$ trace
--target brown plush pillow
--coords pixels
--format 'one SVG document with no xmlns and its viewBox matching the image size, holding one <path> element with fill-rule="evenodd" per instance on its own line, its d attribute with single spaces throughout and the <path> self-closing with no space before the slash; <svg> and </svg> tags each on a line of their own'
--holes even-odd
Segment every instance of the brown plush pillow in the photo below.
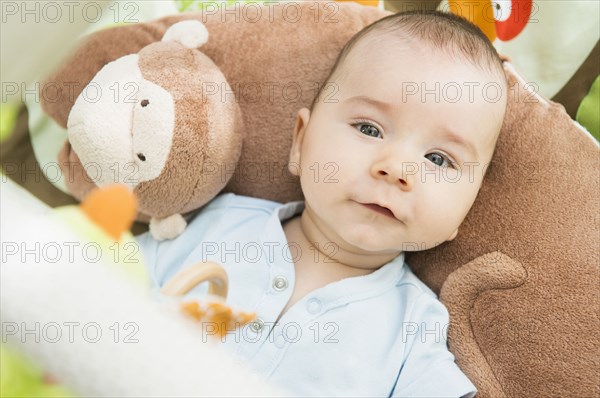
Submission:
<svg viewBox="0 0 600 398">
<path fill-rule="evenodd" d="M 598 145 L 591 136 L 572 121 L 560 104 L 549 102 L 528 92 L 515 74 L 508 73 L 510 92 L 507 114 L 494 157 L 477 200 L 459 231 L 457 239 L 429 251 L 413 253 L 408 260 L 417 275 L 438 293 L 450 311 L 449 345 L 459 365 L 478 388 L 480 397 L 524 396 L 528 397 L 557 396 L 591 397 L 599 395 L 600 353 L 599 293 L 600 281 L 599 257 L 600 174 Z"/>
</svg>

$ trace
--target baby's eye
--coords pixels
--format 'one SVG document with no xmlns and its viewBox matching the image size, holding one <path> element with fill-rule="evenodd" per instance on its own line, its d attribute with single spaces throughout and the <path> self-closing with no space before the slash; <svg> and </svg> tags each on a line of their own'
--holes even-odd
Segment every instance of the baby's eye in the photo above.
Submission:
<svg viewBox="0 0 600 398">
<path fill-rule="evenodd" d="M 359 123 L 354 125 L 361 133 L 366 135 L 369 136 L 378 138 L 382 136 L 378 128 L 372 125 L 364 123 Z"/>
<path fill-rule="evenodd" d="M 452 160 L 449 159 L 445 156 L 439 153 L 430 153 L 425 156 L 425 157 L 433 163 L 437 165 L 437 166 L 444 167 L 452 166 L 453 164 Z"/>
</svg>

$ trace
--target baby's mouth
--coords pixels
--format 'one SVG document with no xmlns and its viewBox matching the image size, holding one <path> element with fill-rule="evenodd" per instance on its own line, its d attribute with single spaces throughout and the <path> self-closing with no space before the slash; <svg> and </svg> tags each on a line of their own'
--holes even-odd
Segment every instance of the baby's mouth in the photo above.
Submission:
<svg viewBox="0 0 600 398">
<path fill-rule="evenodd" d="M 370 203 L 366 204 L 361 204 L 365 207 L 371 210 L 386 216 L 396 219 L 396 218 L 393 212 L 389 209 L 373 203 Z"/>
</svg>

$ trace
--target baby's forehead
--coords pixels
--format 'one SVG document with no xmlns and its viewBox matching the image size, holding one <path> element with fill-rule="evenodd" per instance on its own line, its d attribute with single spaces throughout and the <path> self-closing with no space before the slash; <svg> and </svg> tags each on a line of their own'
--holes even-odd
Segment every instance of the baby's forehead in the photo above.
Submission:
<svg viewBox="0 0 600 398">
<path fill-rule="evenodd" d="M 425 44 L 421 45 L 413 39 L 401 38 L 396 34 L 372 34 L 362 38 L 354 44 L 345 57 L 338 66 L 338 68 L 348 70 L 353 70 L 361 68 L 365 66 L 373 67 L 382 62 L 396 61 L 398 57 L 407 57 L 416 52 L 422 52 L 425 48 Z"/>
<path fill-rule="evenodd" d="M 450 61 L 468 67 L 473 64 L 461 54 L 451 49 L 439 48 L 424 40 L 415 37 L 405 36 L 399 37 L 399 35 L 390 33 L 386 34 L 382 33 L 377 35 L 366 36 L 356 43 L 337 67 L 347 72 L 367 70 L 379 70 L 383 67 L 387 70 L 393 71 L 395 66 L 400 66 L 415 58 L 419 58 L 422 66 L 438 66 L 441 61 Z"/>
<path fill-rule="evenodd" d="M 487 96 L 483 89 L 492 93 L 501 91 L 505 92 L 506 83 L 503 75 L 479 67 L 459 56 L 455 57 L 436 49 L 422 47 L 400 46 L 377 47 L 366 45 L 357 48 L 345 58 L 330 80 L 343 95 L 360 95 L 363 91 L 391 97 L 399 96 L 405 101 L 416 96 L 435 97 L 437 102 L 447 100 L 454 102 L 469 99 L 471 102 L 482 96 Z"/>
<path fill-rule="evenodd" d="M 493 55 L 489 52 L 466 45 L 459 39 L 442 40 L 412 33 L 405 29 L 396 29 L 392 30 L 383 28 L 367 33 L 354 42 L 337 66 L 341 75 L 362 71 L 366 68 L 377 70 L 379 65 L 385 65 L 393 70 L 395 64 L 407 61 L 416 56 L 425 55 L 420 61 L 423 66 L 437 67 L 442 62 L 451 62 L 457 65 L 477 71 L 488 72 L 506 83 L 502 66 L 497 56 Z M 449 32 L 454 33 L 457 38 L 465 34 L 458 27 Z"/>
<path fill-rule="evenodd" d="M 452 53 L 434 46 L 428 45 L 421 40 L 403 40 L 396 38 L 380 43 L 387 36 L 380 36 L 366 39 L 358 43 L 339 64 L 339 72 L 333 73 L 331 81 L 336 84 L 341 96 L 350 95 L 360 95 L 367 92 L 385 96 L 389 99 L 400 97 L 404 101 L 417 97 L 436 98 L 437 102 L 449 101 L 456 102 L 482 100 L 488 102 L 488 98 L 493 101 L 496 97 L 504 97 L 507 93 L 506 79 L 503 70 L 485 68 L 473 62 L 459 53 Z"/>
</svg>

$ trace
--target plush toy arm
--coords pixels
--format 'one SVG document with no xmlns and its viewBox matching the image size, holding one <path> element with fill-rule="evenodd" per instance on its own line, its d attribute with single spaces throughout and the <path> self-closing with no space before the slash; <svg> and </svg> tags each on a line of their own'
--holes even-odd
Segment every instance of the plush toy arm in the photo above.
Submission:
<svg viewBox="0 0 600 398">
<path fill-rule="evenodd" d="M 448 340 L 450 349 L 456 357 L 456 361 L 461 369 L 478 388 L 478 396 L 485 397 L 506 397 L 507 395 L 487 361 L 480 348 L 473 332 L 471 321 L 471 311 L 475 302 L 481 294 L 487 291 L 497 289 L 510 289 L 515 288 L 523 284 L 527 277 L 526 271 L 521 264 L 501 252 L 492 252 L 479 257 L 458 269 L 449 275 L 442 287 L 440 293 L 440 300 L 447 306 L 450 316 L 451 323 L 448 332 Z"/>
<path fill-rule="evenodd" d="M 40 97 L 42 109 L 62 127 L 66 127 L 68 116 L 75 101 L 82 91 L 104 65 L 125 55 L 137 53 L 147 45 L 161 40 L 168 28 L 176 22 L 189 19 L 199 19 L 192 13 L 165 17 L 151 22 L 122 26 L 104 30 L 91 34 L 84 39 L 66 59 L 61 62 L 59 67 L 44 80 L 40 87 Z"/>
<path fill-rule="evenodd" d="M 158 218 L 152 217 L 150 220 L 150 224 L 149 226 L 151 235 L 157 240 L 160 241 L 169 239 L 173 239 L 181 234 L 187 225 L 185 219 L 179 214 L 174 214 L 165 218 Z"/>
</svg>

